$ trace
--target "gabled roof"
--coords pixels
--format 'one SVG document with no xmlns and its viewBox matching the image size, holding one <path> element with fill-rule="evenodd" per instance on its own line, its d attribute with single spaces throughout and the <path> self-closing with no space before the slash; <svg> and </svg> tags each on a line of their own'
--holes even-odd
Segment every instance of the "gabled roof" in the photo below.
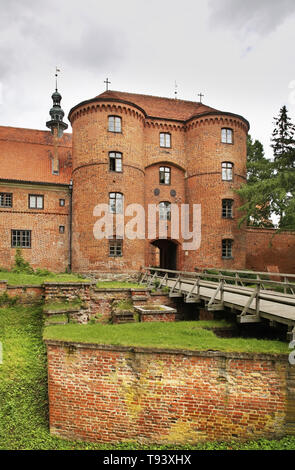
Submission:
<svg viewBox="0 0 295 470">
<path fill-rule="evenodd" d="M 72 143 L 71 134 L 64 134 L 59 141 L 58 153 L 59 161 L 59 175 L 52 174 L 53 141 L 53 137 L 50 131 L 46 131 L 0 126 L 0 180 L 7 180 L 45 183 L 56 184 L 69 184 L 72 172 L 71 163 Z"/>
</svg>

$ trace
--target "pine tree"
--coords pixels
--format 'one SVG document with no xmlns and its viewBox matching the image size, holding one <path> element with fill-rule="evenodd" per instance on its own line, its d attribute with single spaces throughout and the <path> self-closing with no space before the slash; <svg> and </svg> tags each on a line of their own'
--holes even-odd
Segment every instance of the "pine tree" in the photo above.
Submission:
<svg viewBox="0 0 295 470">
<path fill-rule="evenodd" d="M 273 160 L 266 159 L 262 153 L 260 145 L 254 143 L 250 137 L 248 140 L 248 158 L 247 171 L 248 173 L 247 184 L 243 185 L 238 192 L 244 201 L 244 205 L 240 209 L 244 211 L 244 216 L 240 219 L 240 224 L 245 221 L 253 225 L 266 227 L 271 226 L 269 219 L 270 215 L 278 217 L 278 228 L 282 230 L 290 229 L 295 231 L 295 127 L 289 118 L 286 106 L 283 106 L 280 110 L 278 118 L 274 118 L 274 129 L 272 135 Z"/>
</svg>

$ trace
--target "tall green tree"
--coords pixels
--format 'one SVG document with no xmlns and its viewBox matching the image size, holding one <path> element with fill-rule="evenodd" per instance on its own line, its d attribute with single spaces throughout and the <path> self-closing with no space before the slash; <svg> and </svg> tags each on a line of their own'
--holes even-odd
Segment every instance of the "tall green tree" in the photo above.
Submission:
<svg viewBox="0 0 295 470">
<path fill-rule="evenodd" d="M 247 141 L 247 182 L 238 192 L 244 201 L 244 205 L 240 209 L 245 213 L 240 222 L 247 221 L 248 226 L 249 225 L 260 227 L 272 227 L 273 225 L 271 219 L 271 210 L 269 200 L 264 191 L 261 191 L 262 182 L 271 178 L 272 168 L 269 161 L 265 156 L 263 146 L 259 140 L 253 141 L 252 137 L 248 134 Z"/>
<path fill-rule="evenodd" d="M 252 141 L 251 136 L 248 140 L 248 158 L 247 169 L 248 175 L 247 182 L 238 192 L 244 201 L 244 205 L 240 208 L 245 212 L 239 223 L 246 221 L 253 225 L 264 227 L 271 226 L 270 216 L 276 216 L 279 229 L 295 229 L 295 127 L 289 118 L 286 106 L 283 106 L 280 110 L 278 117 L 274 118 L 274 128 L 271 139 L 273 151 L 273 160 L 266 159 L 261 151 L 261 145 Z"/>
</svg>

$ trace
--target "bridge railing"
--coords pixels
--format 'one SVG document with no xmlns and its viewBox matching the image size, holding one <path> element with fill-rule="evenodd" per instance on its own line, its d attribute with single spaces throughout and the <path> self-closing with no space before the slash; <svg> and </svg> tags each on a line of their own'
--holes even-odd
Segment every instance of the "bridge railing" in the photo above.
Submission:
<svg viewBox="0 0 295 470">
<path fill-rule="evenodd" d="M 232 286 L 238 287 L 241 294 L 244 288 L 246 290 L 259 288 L 260 296 L 264 296 L 261 291 L 271 291 L 272 295 L 285 296 L 295 298 L 295 274 L 276 273 L 241 270 L 235 270 L 204 268 L 199 271 L 192 272 L 172 270 L 149 266 L 143 268 L 143 273 L 141 279 L 143 283 L 145 278 L 149 277 L 149 284 L 163 284 L 168 279 L 173 279 L 178 278 L 179 281 L 185 279 L 188 284 L 190 279 L 193 280 L 199 279 L 199 281 L 219 283 L 222 281 L 224 288 Z"/>
</svg>

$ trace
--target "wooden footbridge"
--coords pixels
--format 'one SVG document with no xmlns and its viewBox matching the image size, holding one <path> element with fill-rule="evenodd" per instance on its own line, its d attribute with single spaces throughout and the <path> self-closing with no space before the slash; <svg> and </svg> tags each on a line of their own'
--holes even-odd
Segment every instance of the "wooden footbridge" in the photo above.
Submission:
<svg viewBox="0 0 295 470">
<path fill-rule="evenodd" d="M 208 311 L 222 311 L 228 308 L 237 313 L 237 321 L 241 323 L 260 322 L 265 319 L 273 323 L 287 324 L 289 340 L 295 340 L 295 275 L 289 274 L 231 270 L 203 269 L 199 272 L 190 272 L 176 271 L 151 267 L 144 267 L 140 282 L 148 287 L 161 287 L 165 286 L 169 288 L 169 296 L 183 298 L 184 302 L 197 304 L 204 303 Z"/>
</svg>

